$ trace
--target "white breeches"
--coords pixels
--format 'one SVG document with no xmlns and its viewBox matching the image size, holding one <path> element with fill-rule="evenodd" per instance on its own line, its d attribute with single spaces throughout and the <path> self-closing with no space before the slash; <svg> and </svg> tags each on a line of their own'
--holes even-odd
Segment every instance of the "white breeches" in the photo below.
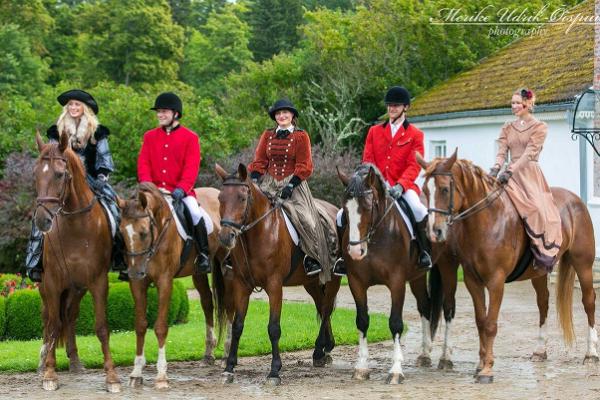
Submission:
<svg viewBox="0 0 600 400">
<path fill-rule="evenodd" d="M 201 218 L 204 218 L 204 222 L 207 230 L 207 234 L 211 234 L 214 229 L 213 223 L 210 217 L 206 211 L 201 207 L 199 205 L 196 198 L 193 196 L 186 196 L 183 200 L 189 211 L 191 215 L 193 224 L 195 225 L 199 222 Z"/>
</svg>

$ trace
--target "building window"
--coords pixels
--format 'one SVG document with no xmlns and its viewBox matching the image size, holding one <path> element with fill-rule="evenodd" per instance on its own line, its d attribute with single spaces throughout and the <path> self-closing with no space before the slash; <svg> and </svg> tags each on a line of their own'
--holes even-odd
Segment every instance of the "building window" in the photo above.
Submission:
<svg viewBox="0 0 600 400">
<path fill-rule="evenodd" d="M 446 142 L 445 140 L 442 140 L 438 141 L 430 141 L 430 153 L 433 159 L 434 158 L 441 157 L 445 158 L 446 156 Z"/>
</svg>

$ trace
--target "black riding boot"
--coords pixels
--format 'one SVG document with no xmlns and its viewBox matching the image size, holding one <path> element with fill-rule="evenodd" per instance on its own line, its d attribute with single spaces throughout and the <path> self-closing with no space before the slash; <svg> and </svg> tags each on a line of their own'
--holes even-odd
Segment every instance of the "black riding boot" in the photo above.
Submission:
<svg viewBox="0 0 600 400">
<path fill-rule="evenodd" d="M 195 273 L 207 273 L 211 272 L 211 269 L 209 255 L 209 244 L 207 230 L 204 222 L 204 218 L 201 218 L 199 222 L 194 227 L 194 239 L 197 245 L 197 251 L 198 255 L 195 261 Z"/>
<path fill-rule="evenodd" d="M 311 257 L 310 256 L 306 255 L 303 263 L 306 275 L 310 276 L 318 273 L 321 272 L 322 268 L 318 261 Z"/>
<path fill-rule="evenodd" d="M 29 279 L 34 282 L 41 282 L 43 269 L 42 265 L 43 263 L 42 257 L 43 243 L 43 234 L 37 227 L 33 221 L 32 223 L 32 227 L 26 252 L 25 266 L 26 268 L 26 274 Z"/>
<path fill-rule="evenodd" d="M 432 268 L 432 260 L 430 255 L 431 251 L 431 245 L 426 232 L 427 226 L 428 217 L 425 217 L 422 221 L 416 223 L 416 229 L 415 236 L 417 243 L 419 251 L 418 262 L 418 268 L 428 270 Z"/>
<path fill-rule="evenodd" d="M 333 274 L 337 276 L 343 276 L 347 275 L 346 265 L 342 256 L 340 256 L 336 261 L 333 268 Z M 340 255 L 342 252 L 342 240 L 345 227 L 339 227 L 336 223 L 336 228 L 338 239 L 339 246 L 340 250 Z M 344 222 L 343 217 L 342 219 L 342 225 Z"/>
<path fill-rule="evenodd" d="M 129 277 L 127 271 L 128 267 L 125 259 L 125 255 L 126 249 L 124 240 L 120 230 L 117 230 L 114 239 L 113 237 L 112 258 L 112 270 L 120 273 L 118 279 L 122 281 L 128 281 Z"/>
</svg>

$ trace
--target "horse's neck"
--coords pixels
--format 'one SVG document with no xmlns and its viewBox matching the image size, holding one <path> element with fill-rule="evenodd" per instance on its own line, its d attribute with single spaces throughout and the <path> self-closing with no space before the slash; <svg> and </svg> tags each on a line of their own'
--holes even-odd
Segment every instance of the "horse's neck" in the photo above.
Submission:
<svg viewBox="0 0 600 400">
<path fill-rule="evenodd" d="M 82 177 L 76 178 L 74 176 L 70 183 L 69 193 L 65 201 L 65 211 L 75 211 L 81 209 L 90 205 L 93 199 L 94 195 L 93 193 L 87 184 L 85 177 L 81 178 Z M 84 182 L 78 185 L 77 182 Z"/>
<path fill-rule="evenodd" d="M 283 217 L 278 211 L 271 211 L 273 207 L 268 197 L 259 190 L 252 188 L 252 204 L 247 217 L 245 224 L 251 224 L 260 219 L 260 218 L 264 218 L 250 229 L 246 235 L 247 238 L 251 240 L 264 241 L 265 235 L 278 228 L 279 224 L 283 222 Z M 269 216 L 264 217 L 268 212 L 272 212 Z"/>
</svg>

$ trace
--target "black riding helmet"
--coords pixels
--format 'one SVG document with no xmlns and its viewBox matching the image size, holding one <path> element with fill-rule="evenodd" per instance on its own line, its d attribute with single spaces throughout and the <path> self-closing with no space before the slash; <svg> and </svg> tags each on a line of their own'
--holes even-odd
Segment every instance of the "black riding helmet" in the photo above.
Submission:
<svg viewBox="0 0 600 400">
<path fill-rule="evenodd" d="M 180 98 L 175 94 L 171 92 L 164 92 L 157 96 L 154 105 L 150 110 L 165 109 L 169 109 L 174 111 L 178 113 L 178 118 L 182 118 L 182 102 Z"/>
<path fill-rule="evenodd" d="M 392 86 L 387 92 L 384 99 L 385 104 L 397 104 L 410 105 L 410 95 L 407 89 L 403 87 L 399 86 Z"/>
<path fill-rule="evenodd" d="M 99 109 L 97 103 L 93 97 L 88 93 L 82 90 L 76 89 L 72 89 L 61 94 L 57 97 L 58 103 L 64 106 L 71 100 L 76 100 L 81 102 L 85 104 L 92 109 L 92 110 L 97 116 Z"/>
<path fill-rule="evenodd" d="M 275 120 L 275 115 L 277 111 L 282 110 L 288 110 L 292 112 L 297 119 L 298 115 L 298 111 L 290 101 L 286 99 L 279 99 L 281 100 L 277 100 L 269 110 L 268 113 L 272 120 Z"/>
</svg>

